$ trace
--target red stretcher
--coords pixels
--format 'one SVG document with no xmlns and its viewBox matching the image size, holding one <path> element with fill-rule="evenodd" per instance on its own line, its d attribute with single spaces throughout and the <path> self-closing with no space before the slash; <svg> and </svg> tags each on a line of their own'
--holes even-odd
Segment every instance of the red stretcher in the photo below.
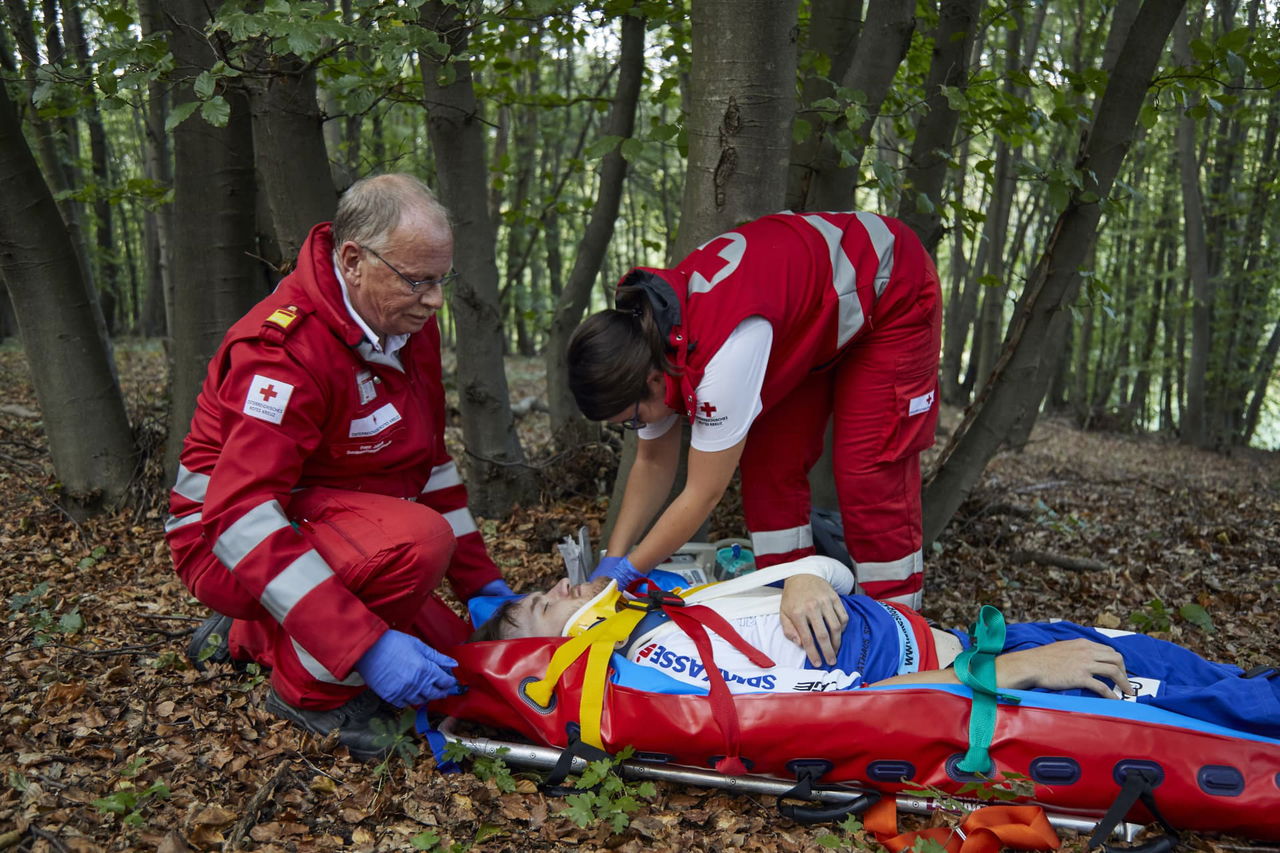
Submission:
<svg viewBox="0 0 1280 853">
<path fill-rule="evenodd" d="M 611 754 L 629 745 L 637 751 L 624 769 L 631 775 L 808 799 L 816 805 L 793 815 L 800 819 L 829 817 L 881 795 L 896 795 L 902 811 L 928 811 L 920 791 L 933 788 L 952 795 L 979 778 L 957 768 L 969 745 L 970 689 L 962 686 L 919 685 L 800 695 L 751 694 L 732 697 L 737 726 L 734 738 L 708 696 L 654 692 L 626 684 L 625 662 L 614 656 L 597 726 L 602 748 Z M 1014 773 L 1033 781 L 1034 793 L 1018 800 L 1043 806 L 1057 826 L 1088 831 L 1101 821 L 1105 831 L 1130 841 L 1142 823 L 1163 822 L 1167 829 L 1236 835 L 1266 841 L 1280 841 L 1280 740 L 1242 733 L 1135 703 L 1009 690 L 1018 703 L 999 702 L 989 752 L 995 776 Z M 542 638 L 468 644 L 451 650 L 465 693 L 432 707 L 452 717 L 512 732 L 528 743 L 467 737 L 451 722 L 444 736 L 481 753 L 509 748 L 503 759 L 536 767 L 572 759 L 579 741 L 586 655 L 566 668 L 545 705 L 531 698 L 529 687 L 545 677 L 554 652 L 568 639 Z M 739 757 L 747 773 L 721 773 L 727 755 Z"/>
</svg>

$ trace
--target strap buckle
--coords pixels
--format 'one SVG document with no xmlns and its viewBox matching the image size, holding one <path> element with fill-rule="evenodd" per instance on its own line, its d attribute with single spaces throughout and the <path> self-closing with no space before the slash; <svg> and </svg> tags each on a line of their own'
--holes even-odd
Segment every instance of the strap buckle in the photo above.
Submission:
<svg viewBox="0 0 1280 853">
<path fill-rule="evenodd" d="M 648 577 L 644 577 L 632 582 L 625 591 L 636 597 L 632 599 L 624 598 L 621 603 L 622 608 L 654 612 L 667 607 L 683 607 L 686 603 L 683 598 L 676 594 L 663 589 Z"/>
</svg>

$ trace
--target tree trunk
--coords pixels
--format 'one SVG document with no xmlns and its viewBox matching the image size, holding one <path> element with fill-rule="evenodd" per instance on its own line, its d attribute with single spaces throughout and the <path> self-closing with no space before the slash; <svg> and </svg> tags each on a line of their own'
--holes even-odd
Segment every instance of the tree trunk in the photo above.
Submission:
<svg viewBox="0 0 1280 853">
<path fill-rule="evenodd" d="M 134 468 L 135 450 L 122 396 L 78 258 L 49 188 L 24 137 L 20 120 L 4 86 L 0 83 L 0 183 L 6 190 L 0 194 L 0 272 L 7 283 L 40 406 L 54 468 L 67 495 L 79 506 L 89 509 L 117 504 L 125 497 Z"/>
<path fill-rule="evenodd" d="M 940 22 L 933 38 L 933 57 L 926 84 L 926 113 L 918 123 L 906 170 L 907 190 L 900 201 L 897 216 L 912 228 L 930 253 L 934 252 L 942 236 L 942 195 L 955 131 L 959 121 L 959 113 L 950 107 L 945 89 L 966 89 L 968 80 L 968 62 L 983 0 L 940 0 Z"/>
<path fill-rule="evenodd" d="M 1176 134 L 1180 183 L 1182 190 L 1186 270 L 1191 282 L 1192 298 L 1191 353 L 1187 368 L 1187 407 L 1181 430 L 1183 440 L 1195 447 L 1208 448 L 1212 443 L 1207 421 L 1207 375 L 1211 342 L 1211 314 L 1213 299 L 1209 271 L 1203 202 L 1196 146 L 1195 121 L 1185 113 L 1178 122 Z M 1191 34 L 1184 16 L 1175 29 L 1174 52 L 1179 62 L 1189 66 Z"/>
<path fill-rule="evenodd" d="M 1083 186 L 1074 191 L 1053 229 L 1043 254 L 1032 272 L 1007 335 L 1005 346 L 994 375 L 946 446 L 924 489 L 924 540 L 935 540 L 976 482 L 1002 442 L 1022 420 L 1034 420 L 1049 377 L 1042 368 L 1042 345 L 1065 320 L 1063 316 L 1079 287 L 1078 267 L 1085 259 L 1095 237 L 1100 214 L 1099 201 L 1109 193 L 1131 141 L 1142 104 L 1165 42 L 1186 0 L 1145 0 L 1126 38 L 1121 56 L 1099 101 L 1091 128 L 1084 136 L 1075 165 Z"/>
<path fill-rule="evenodd" d="M 173 274 L 174 285 L 173 320 L 171 327 L 171 388 L 167 468 L 173 473 L 208 363 L 226 330 L 264 294 L 252 255 L 255 250 L 255 190 L 250 120 L 247 102 L 241 93 L 231 88 L 223 93 L 230 105 L 230 117 L 225 127 L 210 126 L 197 111 L 173 130 L 174 161 Z M 211 66 L 216 58 L 202 32 L 211 14 L 202 0 L 160 0 L 176 64 L 173 90 L 175 106 L 193 99 L 192 83 L 198 72 Z"/>
<path fill-rule="evenodd" d="M 843 211 L 854 207 L 854 188 L 860 176 L 859 164 L 871 136 L 872 128 L 899 66 L 906 55 L 915 25 L 915 0 L 871 0 L 846 74 L 837 74 L 847 63 L 842 52 L 833 53 L 831 76 L 845 88 L 862 95 L 858 105 L 866 115 L 857 127 L 849 127 L 847 112 L 839 115 L 828 125 L 814 112 L 800 117 L 812 124 L 811 136 L 793 147 L 787 207 L 796 210 Z M 852 26 L 841 21 L 839 26 L 830 25 L 831 15 L 821 16 L 815 7 L 809 28 L 830 31 L 821 41 L 812 42 L 814 50 L 830 50 L 841 44 L 840 35 Z M 825 94 L 815 85 L 806 92 L 804 103 L 807 107 Z M 826 7 L 847 5 L 837 2 L 827 2 Z M 852 44 L 852 36 L 844 36 L 844 40 Z"/>
<path fill-rule="evenodd" d="M 458 353 L 457 381 L 464 442 L 468 451 L 472 507 L 481 516 L 502 517 L 533 495 L 534 482 L 515 431 L 503 361 L 503 334 L 495 253 L 495 228 L 489 213 L 484 132 L 468 62 L 460 57 L 466 56 L 467 32 L 457 7 L 431 0 L 420 8 L 420 23 L 443 38 L 448 55 L 420 54 L 428 118 L 428 133 L 435 160 L 439 193 L 455 224 L 455 266 L 462 275 L 451 293 L 450 306 L 457 327 Z"/>
<path fill-rule="evenodd" d="M 147 269 L 147 293 L 143 315 L 143 334 L 148 337 L 168 335 L 172 326 L 173 288 L 171 259 L 172 205 L 165 205 L 155 209 L 148 209 L 144 221 L 144 246 Z M 173 178 L 168 133 L 165 129 L 169 104 L 167 87 L 159 80 L 149 82 L 145 122 L 146 137 L 145 176 L 165 189 L 171 189 Z M 164 28 L 162 14 L 157 0 L 139 0 L 140 25 L 144 37 Z"/>
<path fill-rule="evenodd" d="M 682 258 L 708 238 L 744 222 L 784 208 L 792 121 L 795 113 L 796 29 L 798 0 L 693 0 L 691 11 L 692 36 L 687 130 L 689 149 L 680 225 L 672 259 Z"/>
<path fill-rule="evenodd" d="M 270 215 L 279 256 L 286 264 L 292 262 L 310 230 L 315 224 L 332 219 L 337 203 L 337 193 L 332 179 L 317 96 L 315 69 L 295 55 L 269 53 L 264 50 L 255 54 L 259 61 L 257 73 L 245 77 L 252 124 L 254 156 L 261 182 L 260 190 Z"/>
<path fill-rule="evenodd" d="M 92 260 L 97 274 L 92 277 L 97 289 L 96 294 L 108 338 L 116 332 L 120 319 L 120 271 L 117 257 L 111 204 L 108 195 L 110 180 L 108 172 L 108 143 L 95 90 L 88 96 L 89 104 L 84 113 L 90 144 L 90 163 L 95 192 L 92 200 L 95 252 Z M 81 73 L 92 77 L 94 71 L 79 9 L 74 0 L 62 0 L 64 28 L 77 67 Z"/>
<path fill-rule="evenodd" d="M 568 341 L 588 307 L 592 288 L 613 235 L 628 167 L 619 143 L 601 162 L 597 195 L 589 221 L 575 252 L 573 268 L 556 304 L 548 333 L 545 357 L 551 431 L 559 447 L 568 448 L 580 443 L 588 433 L 587 424 L 579 413 L 568 387 L 566 358 Z M 633 133 L 636 109 L 644 73 L 645 20 L 629 15 L 622 18 L 618 86 L 609 114 L 601 131 L 602 135 L 628 139 Z"/>
</svg>

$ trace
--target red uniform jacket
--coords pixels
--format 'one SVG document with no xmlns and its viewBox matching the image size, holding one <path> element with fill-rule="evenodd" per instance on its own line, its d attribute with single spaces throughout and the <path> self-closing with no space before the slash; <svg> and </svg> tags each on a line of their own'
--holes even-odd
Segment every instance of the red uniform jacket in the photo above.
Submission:
<svg viewBox="0 0 1280 853">
<path fill-rule="evenodd" d="M 747 317 L 762 316 L 773 326 L 773 343 L 761 394 L 763 408 L 766 412 L 812 372 L 828 366 L 855 340 L 874 325 L 887 289 L 893 301 L 915 298 L 921 283 L 925 252 L 912 231 L 900 221 L 870 213 L 787 213 L 765 216 L 711 239 L 671 270 L 640 268 L 625 276 L 620 285 L 639 285 L 647 290 L 680 374 L 667 377 L 666 403 L 692 420 L 701 415 L 696 390 L 708 363 L 736 327 Z"/>
<path fill-rule="evenodd" d="M 226 584 L 238 585 L 259 600 L 293 638 L 337 678 L 345 677 L 361 654 L 384 632 L 387 626 L 335 577 L 324 560 L 291 525 L 287 513 L 291 492 L 311 485 L 361 491 L 417 500 L 444 515 L 459 538 L 447 575 L 457 594 L 465 599 L 499 575 L 466 508 L 466 492 L 444 445 L 444 406 L 438 326 L 433 320 L 398 352 L 403 371 L 386 360 L 367 360 L 356 350 L 364 335 L 346 309 L 332 261 L 333 241 L 328 223 L 314 228 L 300 252 L 297 270 L 231 328 L 210 364 L 183 449 L 178 479 L 171 496 L 170 535 L 189 524 L 200 524 L 204 541 L 227 570 Z"/>
</svg>

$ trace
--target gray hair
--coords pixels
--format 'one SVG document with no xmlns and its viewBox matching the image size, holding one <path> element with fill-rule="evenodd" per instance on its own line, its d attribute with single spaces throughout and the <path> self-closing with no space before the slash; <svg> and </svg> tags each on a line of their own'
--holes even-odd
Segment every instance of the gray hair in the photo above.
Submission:
<svg viewBox="0 0 1280 853">
<path fill-rule="evenodd" d="M 392 231 L 406 220 L 416 214 L 438 222 L 446 228 L 451 228 L 447 211 L 429 187 L 417 177 L 403 173 L 391 173 L 362 178 L 346 190 L 339 200 L 332 228 L 336 248 L 349 241 L 378 250 L 382 248 Z"/>
</svg>

